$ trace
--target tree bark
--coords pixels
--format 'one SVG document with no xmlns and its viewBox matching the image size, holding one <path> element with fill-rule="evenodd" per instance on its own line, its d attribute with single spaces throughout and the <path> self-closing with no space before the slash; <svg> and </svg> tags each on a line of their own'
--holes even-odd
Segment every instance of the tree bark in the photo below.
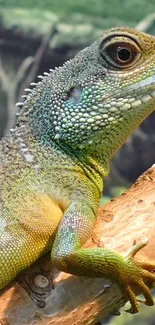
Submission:
<svg viewBox="0 0 155 325">
<path fill-rule="evenodd" d="M 25 274 L 19 277 L 19 281 L 22 285 L 17 283 L 0 296 L 0 325 L 22 325 L 26 324 L 45 325 L 51 325 L 55 324 L 60 325 L 93 325 L 105 317 L 111 314 L 119 314 L 118 310 L 126 303 L 127 297 L 124 291 L 116 284 L 107 279 L 99 279 L 74 276 L 53 270 L 49 265 L 49 256 L 41 260 L 36 266 L 32 266 Z M 138 242 L 143 237 L 148 237 L 149 241 L 148 245 L 144 248 L 136 255 L 135 259 L 155 260 L 155 238 L 154 234 L 155 228 L 155 164 L 150 169 L 141 176 L 129 191 L 99 209 L 97 221 L 92 238 L 86 243 L 85 247 L 108 247 L 124 254 L 126 250 L 130 249 L 134 242 Z M 49 268 L 52 270 L 48 273 Z"/>
</svg>

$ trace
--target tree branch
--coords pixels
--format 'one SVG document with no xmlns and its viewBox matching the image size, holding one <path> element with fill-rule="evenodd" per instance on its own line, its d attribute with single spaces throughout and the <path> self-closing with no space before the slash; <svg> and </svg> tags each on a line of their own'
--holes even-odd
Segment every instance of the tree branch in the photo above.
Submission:
<svg viewBox="0 0 155 325">
<path fill-rule="evenodd" d="M 33 298 L 33 302 L 25 290 L 18 283 L 6 291 L 0 298 L 0 324 L 19 325 L 23 324 L 48 325 L 58 324 L 66 325 L 93 325 L 108 315 L 113 314 L 118 314 L 118 309 L 123 306 L 127 300 L 126 294 L 122 290 L 116 283 L 111 283 L 110 280 L 71 276 L 62 272 L 58 273 L 56 270 L 46 271 L 50 269 L 48 257 L 45 261 L 39 261 L 35 267 L 33 267 L 18 279 Z M 92 238 L 86 243 L 85 247 L 89 247 L 104 246 L 120 252 L 123 254 L 130 248 L 135 241 L 139 241 L 145 236 L 149 238 L 149 244 L 136 255 L 136 259 L 155 260 L 155 238 L 154 234 L 155 224 L 155 166 L 154 166 L 141 176 L 128 192 L 99 209 L 98 218 Z M 54 280 L 54 286 L 51 278 L 51 274 Z M 39 308 L 37 304 L 41 307 L 45 306 L 43 309 Z"/>
</svg>

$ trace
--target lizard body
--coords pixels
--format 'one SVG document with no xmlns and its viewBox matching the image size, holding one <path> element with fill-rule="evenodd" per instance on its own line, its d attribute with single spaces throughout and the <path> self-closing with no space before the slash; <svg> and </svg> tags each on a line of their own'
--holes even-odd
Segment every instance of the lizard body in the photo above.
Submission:
<svg viewBox="0 0 155 325">
<path fill-rule="evenodd" d="M 94 227 L 100 198 L 103 190 L 103 179 L 108 173 L 110 159 L 136 127 L 154 110 L 155 104 L 155 38 L 129 28 L 117 28 L 104 33 L 102 38 L 83 50 L 73 59 L 44 77 L 28 95 L 23 105 L 15 128 L 0 143 L 0 286 L 1 290 L 24 269 L 28 267 L 42 255 L 51 249 L 51 258 L 57 268 L 72 274 L 96 277 L 110 277 L 115 281 L 122 283 L 127 291 L 132 305 L 131 312 L 138 312 L 138 305 L 135 294 L 131 288 L 131 284 L 137 284 L 146 298 L 146 304 L 153 305 L 153 300 L 150 290 L 143 281 L 147 279 L 155 280 L 155 275 L 150 273 L 150 264 L 140 265 L 133 258 L 135 251 L 128 258 L 108 249 L 85 249 L 81 247 L 91 235 Z M 137 251 L 144 245 L 138 246 Z"/>
</svg>

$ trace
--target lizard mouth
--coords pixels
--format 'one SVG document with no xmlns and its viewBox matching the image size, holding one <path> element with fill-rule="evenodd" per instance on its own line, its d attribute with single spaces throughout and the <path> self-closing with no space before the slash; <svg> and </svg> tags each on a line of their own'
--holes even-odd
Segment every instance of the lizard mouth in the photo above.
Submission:
<svg viewBox="0 0 155 325">
<path fill-rule="evenodd" d="M 130 97 L 130 101 L 131 100 L 133 96 L 134 101 L 132 103 L 131 101 L 131 106 L 134 105 L 134 102 L 137 102 L 138 106 L 141 104 L 144 104 L 153 100 L 154 98 L 155 100 L 155 75 L 149 77 L 144 80 L 138 81 L 140 82 L 135 82 L 135 84 L 132 84 L 132 87 L 127 86 L 121 94 L 123 98 L 123 95 L 128 94 L 127 98 L 128 97 Z M 136 108 L 136 105 L 135 106 Z"/>
<path fill-rule="evenodd" d="M 141 105 L 144 104 L 144 105 L 154 100 L 155 102 L 155 75 L 152 75 L 145 79 L 146 80 L 141 80 L 131 85 L 125 86 L 121 90 L 121 98 L 120 95 L 120 91 L 115 93 L 114 97 L 114 93 L 104 98 L 104 105 L 107 109 L 107 111 L 112 109 L 114 111 L 115 109 L 115 111 L 119 109 L 122 111 L 127 111 L 131 109 L 136 108 Z M 110 100 L 113 99 L 112 101 Z"/>
<path fill-rule="evenodd" d="M 104 106 L 107 105 L 107 107 L 110 107 L 110 103 L 112 104 L 114 99 L 114 101 L 118 100 L 117 101 L 116 107 L 120 107 L 122 101 L 122 104 L 127 103 L 131 103 L 138 100 L 142 102 L 140 103 L 145 103 L 155 98 L 155 74 L 153 74 L 154 71 L 155 73 L 155 69 L 151 69 L 152 75 L 147 77 L 146 79 L 138 81 L 135 80 L 135 83 L 130 84 L 121 88 L 121 99 L 120 96 L 120 88 L 116 90 L 109 94 L 105 94 L 101 102 L 104 103 Z"/>
<path fill-rule="evenodd" d="M 153 75 L 149 77 L 144 80 L 142 80 L 138 82 L 133 83 L 132 86 L 133 87 L 127 87 L 125 88 L 125 92 L 129 92 L 130 93 L 135 91 L 135 89 L 137 93 L 138 89 L 141 94 L 141 91 L 145 92 L 146 91 L 147 93 L 152 91 L 155 91 L 155 75 Z M 155 94 L 154 92 L 153 96 L 153 98 Z"/>
<path fill-rule="evenodd" d="M 151 75 L 153 76 L 150 76 L 144 80 L 140 80 L 139 82 L 135 82 L 135 83 L 129 86 L 124 87 L 121 92 L 121 96 L 122 98 L 120 100 L 120 94 L 118 97 L 116 93 L 117 102 L 116 106 L 119 107 L 123 106 L 124 108 L 124 110 L 128 108 L 129 110 L 129 106 L 130 104 L 130 108 L 135 108 L 140 105 L 143 104 L 145 104 L 155 99 L 155 75 Z M 123 105 L 120 104 L 122 103 Z"/>
</svg>

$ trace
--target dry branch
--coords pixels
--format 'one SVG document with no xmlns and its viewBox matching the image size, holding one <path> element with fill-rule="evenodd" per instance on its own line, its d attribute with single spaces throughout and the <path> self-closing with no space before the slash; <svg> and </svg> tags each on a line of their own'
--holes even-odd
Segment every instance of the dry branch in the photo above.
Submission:
<svg viewBox="0 0 155 325">
<path fill-rule="evenodd" d="M 23 288 L 18 284 L 5 292 L 0 299 L 0 325 L 22 325 L 26 324 L 45 325 L 51 325 L 55 324 L 60 325 L 90 325 L 94 324 L 106 316 L 117 312 L 120 307 L 124 305 L 127 300 L 125 294 L 116 283 L 111 284 L 110 280 L 79 277 L 72 276 L 63 272 L 58 273 L 52 269 L 55 287 L 48 292 L 48 297 L 45 308 L 38 308 Z M 85 246 L 90 247 L 103 246 L 114 249 L 122 253 L 130 248 L 135 240 L 138 241 L 144 236 L 149 237 L 149 244 L 137 254 L 136 259 L 155 260 L 155 238 L 154 234 L 155 226 L 155 166 L 154 166 L 140 177 L 127 193 L 107 204 L 99 210 L 98 218 L 93 237 L 89 240 Z M 37 288 L 37 280 L 41 288 L 43 293 L 46 286 L 46 277 L 44 276 L 40 280 L 39 276 L 35 278 L 35 285 Z M 46 269 L 48 264 L 42 263 L 42 268 Z M 34 271 L 34 266 L 30 271 L 31 276 Z M 34 286 L 31 282 L 30 289 Z"/>
</svg>

